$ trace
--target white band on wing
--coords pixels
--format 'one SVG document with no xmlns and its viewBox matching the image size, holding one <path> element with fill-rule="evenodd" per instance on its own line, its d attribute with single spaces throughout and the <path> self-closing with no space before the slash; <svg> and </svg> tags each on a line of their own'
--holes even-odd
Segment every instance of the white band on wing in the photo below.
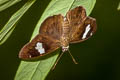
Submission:
<svg viewBox="0 0 120 80">
<path fill-rule="evenodd" d="M 85 39 L 87 35 L 90 30 L 90 24 L 88 24 L 82 37 L 82 39 Z"/>
</svg>

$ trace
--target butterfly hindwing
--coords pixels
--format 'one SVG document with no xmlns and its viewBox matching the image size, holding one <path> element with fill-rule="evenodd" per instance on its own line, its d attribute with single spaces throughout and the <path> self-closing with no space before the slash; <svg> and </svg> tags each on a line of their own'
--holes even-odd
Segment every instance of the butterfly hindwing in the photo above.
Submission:
<svg viewBox="0 0 120 80">
<path fill-rule="evenodd" d="M 44 34 L 51 37 L 52 38 L 56 40 L 60 40 L 60 37 L 62 33 L 62 26 L 64 18 L 61 14 L 57 15 L 56 15 L 48 17 L 41 25 L 39 32 L 40 34 Z"/>
<path fill-rule="evenodd" d="M 43 35 L 39 34 L 33 39 L 33 40 L 24 46 L 21 50 L 19 54 L 19 58 L 25 59 L 29 59 L 33 58 L 31 59 L 38 57 L 43 56 L 54 51 L 60 47 L 60 45 L 59 41 L 55 40 L 54 40 L 48 36 Z"/>
</svg>

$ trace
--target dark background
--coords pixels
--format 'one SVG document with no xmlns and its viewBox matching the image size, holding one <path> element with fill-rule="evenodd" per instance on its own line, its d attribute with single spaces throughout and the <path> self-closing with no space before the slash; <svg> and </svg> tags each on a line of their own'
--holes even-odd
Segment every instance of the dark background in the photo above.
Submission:
<svg viewBox="0 0 120 80">
<path fill-rule="evenodd" d="M 46 79 L 47 80 L 120 80 L 120 11 L 117 11 L 119 0 L 97 0 L 97 2 L 93 11 L 90 16 L 95 17 L 97 21 L 97 26 L 98 26 L 96 34 L 93 37 L 86 41 L 81 43 L 70 45 L 70 50 L 73 55 L 76 59 L 79 64 L 77 65 L 76 65 L 72 62 L 71 58 L 67 52 L 64 55 L 59 62 L 54 70 L 50 72 Z M 17 54 L 22 46 L 29 41 L 30 38 L 35 25 L 37 21 L 47 5 L 49 4 L 45 3 L 44 2 L 49 1 L 51 0 L 43 0 L 43 2 L 43 3 L 39 2 L 39 0 L 38 0 L 36 4 L 40 4 L 40 6 L 42 5 L 41 9 L 38 9 L 39 6 L 32 6 L 32 8 L 24 15 L 18 24 L 18 25 L 13 33 L 9 39 L 4 44 L 0 46 L 0 79 L 3 80 L 13 80 L 14 77 L 17 69 L 19 65 L 20 61 Z M 23 1 L 7 9 L 2 12 L 0 12 L 0 30 L 2 27 L 9 18 L 11 14 L 12 14 L 17 10 L 23 5 L 25 1 Z M 30 12 L 34 12 L 34 15 Z M 41 11 L 41 12 L 38 11 L 42 10 Z"/>
</svg>

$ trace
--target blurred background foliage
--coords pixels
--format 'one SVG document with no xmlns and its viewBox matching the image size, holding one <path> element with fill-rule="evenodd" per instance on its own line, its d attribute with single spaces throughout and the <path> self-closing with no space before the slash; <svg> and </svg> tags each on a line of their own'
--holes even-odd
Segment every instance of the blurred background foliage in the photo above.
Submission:
<svg viewBox="0 0 120 80">
<path fill-rule="evenodd" d="M 73 55 L 77 60 L 80 63 L 76 66 L 72 61 L 70 57 L 67 52 L 64 55 L 59 62 L 54 70 L 50 72 L 46 79 L 47 80 L 120 80 L 120 46 L 120 30 L 120 11 L 117 10 L 118 4 L 119 4 L 119 0 L 97 0 L 96 4 L 90 16 L 96 18 L 97 22 L 97 26 L 98 26 L 96 34 L 93 37 L 86 41 L 81 43 L 77 44 L 70 45 L 70 50 Z M 40 7 L 42 5 L 41 9 L 39 9 L 38 10 L 38 5 L 33 5 L 20 21 L 14 31 L 10 37 L 4 44 L 0 46 L 0 79 L 3 80 L 13 80 L 14 77 L 20 62 L 20 60 L 18 57 L 18 53 L 22 46 L 29 41 L 32 34 L 32 32 L 40 16 L 48 4 L 45 3 L 45 1 L 51 1 L 49 0 L 43 0 L 43 3 L 39 3 L 39 1 L 38 1 L 34 4 L 39 4 Z M 17 11 L 26 1 L 26 0 L 18 3 L 1 12 L 0 13 L 0 30 L 5 23 L 6 23 L 13 13 Z M 32 13 L 33 11 L 34 15 L 32 14 L 30 15 L 31 11 Z"/>
</svg>

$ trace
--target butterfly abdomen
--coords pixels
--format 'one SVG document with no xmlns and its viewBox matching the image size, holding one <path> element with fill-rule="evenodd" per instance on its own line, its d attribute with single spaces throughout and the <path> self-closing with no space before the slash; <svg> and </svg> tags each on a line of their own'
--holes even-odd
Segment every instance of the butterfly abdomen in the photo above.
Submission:
<svg viewBox="0 0 120 80">
<path fill-rule="evenodd" d="M 64 21 L 62 29 L 61 42 L 61 46 L 66 47 L 70 46 L 69 45 L 69 31 L 70 33 L 69 23 L 67 19 L 65 18 L 64 17 Z"/>
</svg>

